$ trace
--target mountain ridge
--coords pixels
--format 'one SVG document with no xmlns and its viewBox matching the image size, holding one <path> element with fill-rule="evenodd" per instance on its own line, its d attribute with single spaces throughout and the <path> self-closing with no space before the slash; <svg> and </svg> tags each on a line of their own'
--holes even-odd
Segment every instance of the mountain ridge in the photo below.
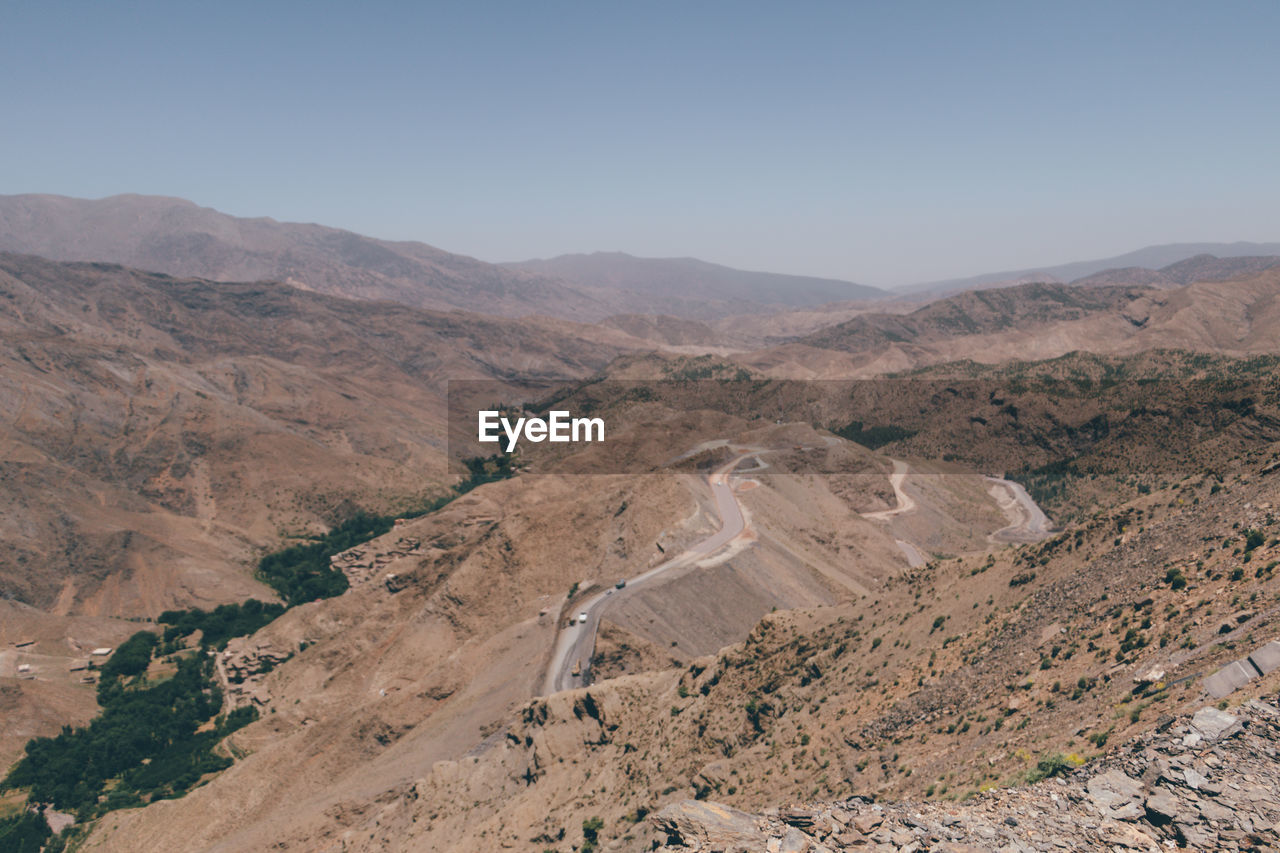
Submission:
<svg viewBox="0 0 1280 853">
<path fill-rule="evenodd" d="M 1096 286 L 1100 284 L 1134 284 L 1173 288 L 1200 282 L 1224 281 L 1262 272 L 1280 265 L 1280 256 L 1255 256 L 1251 255 L 1223 258 L 1207 253 L 1202 253 L 1155 270 L 1144 267 L 1129 267 L 1105 270 L 1070 282 L 1074 286 Z"/>
<path fill-rule="evenodd" d="M 1176 347 L 1197 351 L 1233 352 L 1240 354 L 1274 351 L 1280 320 L 1276 312 L 1280 276 L 1274 266 L 1246 279 L 1198 282 L 1173 289 L 1127 284 L 1084 287 L 1058 283 L 1039 283 L 965 292 L 940 299 L 906 314 L 866 313 L 795 340 L 794 344 L 857 354 L 889 350 L 925 353 L 932 347 L 944 347 L 946 361 L 972 357 L 984 362 L 994 357 L 1024 357 L 1009 349 L 1020 343 L 1041 348 L 1034 357 L 1052 357 L 1076 349 L 1100 352 L 1128 353 L 1142 349 Z M 970 341 L 972 352 L 962 351 L 965 340 Z"/>
<path fill-rule="evenodd" d="M 176 197 L 123 194 L 92 200 L 45 194 L 0 196 L 0 251 L 36 255 L 57 261 L 110 262 L 136 269 L 217 281 L 279 281 L 301 289 L 364 300 L 386 300 L 429 310 L 458 310 L 512 317 L 542 315 L 589 323 L 616 314 L 667 314 L 702 322 L 791 304 L 809 306 L 835 301 L 889 297 L 886 291 L 836 280 L 743 271 L 691 259 L 675 259 L 680 274 L 673 280 L 671 263 L 632 258 L 649 272 L 642 274 L 564 277 L 542 264 L 492 264 L 415 241 L 383 240 L 315 223 L 282 222 L 270 217 L 237 217 Z"/>
<path fill-rule="evenodd" d="M 502 264 L 506 268 L 552 276 L 582 287 L 606 287 L 637 292 L 663 300 L 682 300 L 697 292 L 704 298 L 739 306 L 737 314 L 758 311 L 765 306 L 810 307 L 827 303 L 883 299 L 893 296 L 890 292 L 866 285 L 835 279 L 738 269 L 690 257 L 670 258 L 648 258 L 617 251 L 562 255 L 547 259 L 538 259 Z"/>
<path fill-rule="evenodd" d="M 470 310 L 509 317 L 542 313 L 574 319 L 592 319 L 614 312 L 614 305 L 557 281 L 501 268 L 414 241 L 385 241 L 318 224 L 280 222 L 269 217 L 238 218 L 182 199 L 133 194 L 90 200 L 50 195 L 0 196 L 0 250 L 41 256 L 57 261 L 101 261 L 169 274 L 219 281 L 280 281 L 302 289 L 367 300 L 387 300 L 431 310 Z"/>
<path fill-rule="evenodd" d="M 1160 269 L 1199 255 L 1210 254 L 1220 258 L 1248 256 L 1280 256 L 1280 242 L 1261 243 L 1244 241 L 1226 243 L 1206 242 L 1158 244 L 1106 258 L 984 273 L 972 276 L 918 283 L 894 288 L 894 292 L 904 296 L 939 296 L 970 289 L 1007 284 L 1028 283 L 1032 281 L 1073 282 L 1110 270 L 1129 268 Z"/>
</svg>

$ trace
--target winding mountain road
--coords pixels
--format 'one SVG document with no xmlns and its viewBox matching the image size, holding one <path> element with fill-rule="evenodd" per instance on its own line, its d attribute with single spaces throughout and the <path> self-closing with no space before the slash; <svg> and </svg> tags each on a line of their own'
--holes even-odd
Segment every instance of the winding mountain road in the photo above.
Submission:
<svg viewBox="0 0 1280 853">
<path fill-rule="evenodd" d="M 720 529 L 673 558 L 627 581 L 623 589 L 609 588 L 576 605 L 568 615 L 575 622 L 568 626 L 561 626 L 543 684 L 543 694 L 584 686 L 589 683 L 590 669 L 600 618 L 607 607 L 666 572 L 706 557 L 726 546 L 745 530 L 745 518 L 735 495 L 730 477 L 735 468 L 745 460 L 765 451 L 751 448 L 734 448 L 741 454 L 714 471 L 708 479 L 721 523 Z M 577 621 L 579 614 L 585 612 L 588 618 L 585 623 Z"/>
<path fill-rule="evenodd" d="M 904 490 L 905 479 L 910 469 L 905 461 L 892 459 L 892 472 L 889 477 L 890 483 L 894 491 L 897 504 L 894 508 L 890 509 L 862 514 L 864 518 L 880 520 L 886 520 L 894 516 L 912 511 L 916 506 L 915 501 Z"/>
<path fill-rule="evenodd" d="M 627 580 L 623 588 L 607 588 L 577 604 L 568 614 L 571 623 L 561 624 L 542 686 L 542 695 L 584 686 L 590 683 L 590 668 L 600 621 L 608 607 L 665 573 L 709 556 L 728 545 L 745 531 L 745 517 L 735 494 L 732 476 L 740 464 L 749 459 L 755 459 L 754 471 L 769 467 L 761 456 L 771 451 L 765 448 L 736 446 L 725 442 L 716 442 L 715 446 L 726 446 L 737 455 L 707 477 L 722 527 L 677 556 Z M 987 476 L 992 495 L 1015 523 L 990 535 L 993 541 L 1038 541 L 1048 535 L 1048 519 L 1020 484 Z M 890 480 L 897 502 L 895 508 L 863 514 L 864 518 L 886 521 L 916 509 L 916 502 L 903 488 L 910 469 L 906 461 L 892 460 L 893 466 Z M 902 540 L 896 540 L 912 566 L 922 565 L 926 559 L 917 547 Z M 578 618 L 583 612 L 588 617 L 584 623 Z"/>
</svg>

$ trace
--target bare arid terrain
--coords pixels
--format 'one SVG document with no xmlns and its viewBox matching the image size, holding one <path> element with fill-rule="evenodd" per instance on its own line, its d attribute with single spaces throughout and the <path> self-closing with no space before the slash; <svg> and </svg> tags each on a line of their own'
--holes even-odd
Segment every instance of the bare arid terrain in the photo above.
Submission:
<svg viewBox="0 0 1280 853">
<path fill-rule="evenodd" d="M 258 637 L 286 649 L 309 637 L 317 642 L 262 682 L 265 719 L 232 737 L 248 758 L 184 799 L 104 818 L 89 849 L 192 844 L 201 849 L 244 849 L 289 840 L 308 849 L 534 849 L 581 844 L 580 824 L 598 815 L 613 849 L 640 850 L 655 836 L 642 819 L 684 799 L 719 801 L 747 811 L 853 795 L 883 800 L 918 797 L 944 803 L 1017 782 L 1051 759 L 1069 768 L 1206 703 L 1202 679 L 1275 635 L 1274 543 L 1251 550 L 1247 576 L 1239 572 L 1244 529 L 1262 529 L 1273 543 L 1277 525 L 1269 500 L 1279 446 L 1273 439 L 1262 454 L 1247 453 L 1231 462 L 1221 484 L 1211 474 L 1188 477 L 1108 510 L 1041 543 L 986 551 L 985 542 L 911 570 L 876 520 L 857 520 L 861 508 L 845 504 L 839 537 L 811 511 L 808 527 L 772 529 L 767 521 L 781 505 L 795 506 L 806 477 L 783 477 L 741 495 L 756 528 L 756 545 L 703 574 L 665 613 L 679 642 L 695 643 L 697 633 L 678 635 L 682 620 L 706 629 L 711 596 L 749 608 L 739 589 L 783 548 L 814 573 L 845 567 L 845 589 L 826 573 L 827 606 L 769 613 L 742 641 L 671 667 L 625 676 L 530 701 L 506 683 L 509 710 L 489 717 L 493 737 L 432 748 L 422 730 L 448 731 L 449 705 L 476 700 L 461 684 L 436 687 L 420 668 L 388 670 L 403 640 L 381 614 L 399 610 L 398 622 L 448 621 L 455 631 L 476 625 L 470 613 L 494 611 L 456 569 L 443 580 L 434 570 L 453 561 L 430 545 L 430 527 L 410 526 L 370 545 L 362 560 L 412 537 L 424 554 L 385 561 L 399 592 L 373 580 L 329 604 L 329 636 L 300 608 Z M 470 651 L 443 658 L 484 684 L 489 667 L 511 665 L 525 649 L 547 648 L 557 617 L 574 610 L 560 592 L 571 574 L 529 588 L 512 627 L 488 626 L 490 636 L 515 631 L 482 666 Z M 668 529 L 659 516 L 639 541 L 614 507 L 646 497 L 630 488 L 573 517 L 578 531 L 613 527 L 618 548 L 654 556 L 641 543 L 696 532 L 696 496 L 676 501 L 675 519 L 695 519 Z M 490 589 L 495 567 L 505 578 L 524 552 L 498 520 L 492 548 L 511 556 L 470 558 Z M 621 609 L 616 626 L 646 629 L 644 598 Z M 603 584 L 628 569 L 614 556 L 582 580 Z M 563 509 L 557 488 L 544 481 L 539 512 Z M 580 565 L 591 549 L 558 541 L 567 565 Z M 1244 697 L 1276 690 L 1274 674 L 1246 686 Z M 487 719 L 473 707 L 464 717 L 473 726 Z M 453 507 L 444 522 L 463 537 Z M 697 829 L 676 833 L 696 849 Z M 369 732 L 372 742 L 352 742 L 352 732 Z M 332 766 L 334 755 L 361 757 Z M 320 704 L 332 690 L 338 707 Z M 811 495 L 815 508 L 832 498 Z"/>
<path fill-rule="evenodd" d="M 845 283 L 604 255 L 513 268 L 314 226 L 236 219 L 176 199 L 20 197 L 0 203 L 0 253 L 0 672 L 0 819 L 41 813 L 54 850 L 762 851 L 1060 849 L 1274 849 L 1280 842 L 1275 758 L 1280 626 L 1280 271 L 1268 257 L 1176 258 L 1144 272 L 1121 269 L 938 297 L 841 293 Z M 473 411 L 449 411 L 450 383 L 465 380 L 477 403 L 530 418 L 561 407 L 606 423 L 604 442 L 475 446 Z M 770 296 L 784 279 L 811 291 Z"/>
<path fill-rule="evenodd" d="M 61 673 L 83 657 L 79 646 L 108 647 L 137 629 L 124 619 L 150 620 L 171 607 L 204 606 L 274 595 L 247 570 L 264 550 L 329 527 L 357 507 L 382 512 L 405 511 L 440 492 L 450 480 L 443 455 L 446 379 L 586 374 L 621 351 L 617 333 L 572 329 L 559 321 L 514 321 L 470 315 L 429 313 L 388 303 L 352 302 L 272 284 L 227 284 L 138 272 L 113 265 L 55 263 L 29 256 L 1 255 L 0 260 L 1 480 L 0 575 L 8 607 L 33 607 L 54 617 L 89 617 L 56 653 Z M 5 714 L 4 754 L 10 757 L 28 736 L 58 731 L 58 718 L 32 712 L 43 724 L 33 729 L 14 711 Z M 82 719 L 93 706 L 92 686 L 77 685 L 63 699 Z M 5 618 L 5 642 L 21 641 L 19 622 Z M 26 693 L 39 688 L 24 680 L 7 689 Z"/>
</svg>

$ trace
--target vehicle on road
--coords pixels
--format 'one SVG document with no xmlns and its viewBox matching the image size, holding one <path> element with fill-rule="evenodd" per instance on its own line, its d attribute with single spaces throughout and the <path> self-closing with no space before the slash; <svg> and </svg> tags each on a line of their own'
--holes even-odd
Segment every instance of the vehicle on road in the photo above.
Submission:
<svg viewBox="0 0 1280 853">
<path fill-rule="evenodd" d="M 579 614 L 578 619 L 579 623 L 586 623 L 588 620 L 588 613 L 584 611 Z"/>
<path fill-rule="evenodd" d="M 615 585 L 615 589 L 623 589 L 626 585 L 626 580 L 621 578 Z"/>
</svg>

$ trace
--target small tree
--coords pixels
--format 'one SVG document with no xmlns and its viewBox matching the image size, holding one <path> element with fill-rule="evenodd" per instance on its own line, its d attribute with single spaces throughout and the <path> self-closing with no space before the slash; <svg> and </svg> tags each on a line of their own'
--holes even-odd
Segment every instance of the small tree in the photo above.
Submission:
<svg viewBox="0 0 1280 853">
<path fill-rule="evenodd" d="M 603 828 L 604 824 L 603 820 L 598 816 L 594 816 L 583 821 L 582 828 L 584 839 L 584 843 L 580 849 L 582 853 L 591 853 L 597 849 L 599 831 Z"/>
</svg>

